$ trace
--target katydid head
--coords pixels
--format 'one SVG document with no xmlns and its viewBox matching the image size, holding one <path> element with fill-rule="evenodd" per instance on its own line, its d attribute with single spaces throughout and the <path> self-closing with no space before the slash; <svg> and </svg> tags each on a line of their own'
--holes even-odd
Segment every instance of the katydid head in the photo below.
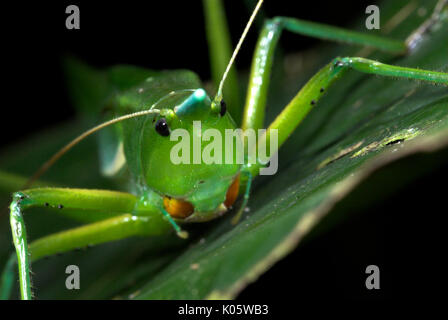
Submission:
<svg viewBox="0 0 448 320">
<path fill-rule="evenodd" d="M 177 133 L 172 132 L 170 141 L 161 142 L 159 138 L 159 143 L 149 140 L 147 157 L 144 161 L 143 169 L 148 186 L 152 187 L 165 195 L 164 202 L 165 209 L 173 216 L 191 221 L 202 221 L 214 218 L 225 212 L 237 198 L 239 191 L 239 171 L 242 164 L 241 155 L 242 150 L 234 144 L 234 138 L 241 139 L 239 135 L 230 134 L 230 139 L 225 135 L 237 127 L 227 112 L 222 92 L 225 80 L 246 36 L 249 29 L 264 0 L 259 0 L 249 20 L 224 72 L 214 99 L 210 100 L 203 89 L 198 89 L 173 110 L 176 117 L 171 117 L 172 123 L 171 127 L 178 129 Z M 156 155 L 151 147 L 155 147 L 162 152 Z M 153 176 L 152 171 L 162 169 Z M 172 143 L 178 139 L 182 139 L 179 143 Z M 178 159 L 181 151 L 183 159 Z M 162 123 L 158 119 L 159 129 Z M 177 144 L 184 144 L 179 148 Z"/>
<path fill-rule="evenodd" d="M 232 144 L 228 146 L 225 137 L 227 129 L 236 129 L 235 123 L 226 111 L 227 107 L 223 99 L 222 91 L 225 80 L 248 31 L 264 0 L 259 0 L 233 53 L 221 80 L 215 97 L 212 102 L 203 89 L 191 89 L 175 91 L 163 97 L 151 108 L 123 115 L 103 123 L 81 134 L 58 151 L 28 180 L 23 188 L 27 188 L 44 173 L 64 154 L 84 139 L 102 129 L 122 121 L 152 115 L 152 117 L 146 117 L 143 128 L 138 127 L 137 143 L 125 147 L 125 154 L 128 162 L 128 155 L 140 154 L 139 164 L 133 163 L 133 169 L 139 171 L 139 180 L 147 187 L 154 189 L 165 197 L 167 205 L 183 206 L 187 213 L 182 215 L 191 221 L 204 221 L 215 217 L 226 210 L 235 200 L 238 194 L 239 172 L 242 162 L 238 152 L 242 151 L 233 144 L 234 139 L 241 139 L 238 135 L 231 135 Z M 166 90 L 163 84 L 174 82 L 185 88 L 185 83 L 192 83 L 195 77 L 186 71 L 181 74 L 174 72 L 161 72 L 155 76 L 149 76 L 145 81 L 146 88 L 138 87 L 138 94 L 145 92 L 160 94 Z M 123 96 L 125 104 L 130 101 L 127 96 Z M 170 199 L 176 199 L 172 204 Z M 135 139 L 132 134 L 130 140 Z M 182 205 L 183 201 L 189 205 Z"/>
<path fill-rule="evenodd" d="M 147 184 L 165 195 L 164 200 L 165 209 L 174 217 L 183 218 L 189 221 L 202 221 L 209 220 L 225 212 L 237 198 L 239 191 L 239 171 L 242 164 L 241 149 L 234 144 L 234 138 L 241 139 L 239 135 L 230 134 L 230 139 L 225 135 L 237 127 L 227 112 L 222 92 L 225 80 L 246 36 L 249 29 L 264 0 L 259 0 L 230 59 L 219 85 L 215 98 L 211 102 L 203 89 L 198 89 L 173 110 L 176 117 L 171 117 L 172 123 L 171 127 L 178 129 L 177 133 L 172 132 L 170 141 L 163 142 L 159 140 L 159 145 L 153 140 L 148 140 L 149 145 L 145 147 L 148 151 L 144 160 L 143 169 Z M 152 147 L 158 148 L 157 152 L 151 151 Z M 158 169 L 162 169 L 154 175 L 151 173 Z M 183 159 L 178 158 L 181 151 Z M 158 121 L 160 127 L 163 122 Z M 179 148 L 177 144 L 184 144 Z M 179 139 L 183 141 L 173 142 Z"/>
<path fill-rule="evenodd" d="M 212 108 L 211 100 L 203 89 L 197 89 L 193 91 L 185 90 L 171 93 L 155 105 L 161 112 L 146 120 L 140 142 L 140 155 L 143 184 L 163 196 L 164 209 L 174 217 L 188 221 L 202 221 L 211 219 L 220 215 L 235 201 L 238 189 L 238 177 L 241 164 L 236 161 L 238 156 L 236 143 L 232 141 L 231 150 L 227 149 L 226 130 L 232 132 L 237 127 L 228 113 Z"/>
</svg>

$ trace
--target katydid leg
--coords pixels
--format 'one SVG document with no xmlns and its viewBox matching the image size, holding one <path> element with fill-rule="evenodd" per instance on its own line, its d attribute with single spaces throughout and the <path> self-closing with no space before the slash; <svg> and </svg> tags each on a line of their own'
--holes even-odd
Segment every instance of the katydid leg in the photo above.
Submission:
<svg viewBox="0 0 448 320">
<path fill-rule="evenodd" d="M 41 189 L 32 189 L 15 193 L 10 208 L 10 219 L 14 245 L 16 249 L 20 288 L 22 299 L 31 299 L 30 263 L 46 256 L 71 250 L 80 247 L 102 243 L 138 235 L 155 235 L 169 232 L 170 226 L 157 208 L 157 204 L 139 201 L 135 196 L 127 193 L 102 190 L 68 189 L 54 188 L 43 188 Z M 53 234 L 37 240 L 28 245 L 25 225 L 22 212 L 32 207 L 51 207 L 61 210 L 72 210 L 74 214 L 78 213 L 84 221 L 95 221 L 87 225 Z M 109 218 L 104 218 L 109 212 Z"/>
<path fill-rule="evenodd" d="M 348 69 L 352 69 L 364 73 L 401 79 L 417 80 L 435 84 L 448 86 L 448 73 L 424 70 L 390 65 L 363 58 L 355 57 L 345 57 L 335 59 L 315 74 L 305 85 L 269 126 L 266 132 L 258 142 L 258 146 L 264 145 L 265 146 L 270 145 L 270 133 L 272 129 L 278 130 L 278 141 L 276 150 L 270 150 L 271 155 L 278 151 L 281 146 L 311 110 L 319 101 L 322 96 L 331 86 L 336 80 L 341 79 Z M 258 160 L 257 164 L 250 166 L 249 169 L 254 176 L 257 175 L 262 164 Z"/>
<path fill-rule="evenodd" d="M 240 173 L 245 176 L 244 182 L 243 180 L 241 184 L 245 186 L 245 191 L 243 197 L 243 202 L 241 206 L 238 211 L 232 219 L 232 224 L 237 224 L 239 221 L 247 205 L 249 198 L 250 191 L 253 178 L 251 172 L 248 170 L 244 170 Z"/>
<path fill-rule="evenodd" d="M 370 47 L 395 54 L 406 54 L 410 48 L 414 48 L 417 40 L 421 38 L 422 34 L 427 32 L 434 24 L 440 20 L 446 19 L 447 4 L 447 0 L 441 0 L 434 10 L 432 17 L 428 20 L 410 36 L 405 40 L 396 40 L 381 36 L 372 35 L 323 24 L 311 22 L 293 18 L 285 17 L 277 17 L 266 21 L 259 37 L 252 62 L 242 124 L 242 129 L 252 128 L 256 130 L 263 128 L 266 102 L 274 54 L 278 41 L 283 30 L 306 36 L 327 40 Z"/>
</svg>

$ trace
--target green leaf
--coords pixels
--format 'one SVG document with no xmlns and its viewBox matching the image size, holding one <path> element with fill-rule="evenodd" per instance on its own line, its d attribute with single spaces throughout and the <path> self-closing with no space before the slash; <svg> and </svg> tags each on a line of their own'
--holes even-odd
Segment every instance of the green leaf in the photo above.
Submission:
<svg viewBox="0 0 448 320">
<path fill-rule="evenodd" d="M 350 72 L 344 80 L 334 86 L 290 138 L 279 154 L 279 171 L 275 176 L 257 177 L 248 205 L 250 210 L 235 228 L 229 223 L 234 211 L 215 221 L 187 227 L 192 236 L 187 242 L 173 237 L 132 239 L 103 245 L 80 252 L 70 253 L 33 264 L 35 289 L 39 298 L 106 298 L 175 299 L 233 298 L 270 267 L 293 250 L 314 229 L 313 238 L 333 226 L 337 220 L 348 219 L 341 208 L 334 210 L 335 205 L 341 202 L 362 183 L 366 183 L 387 168 L 390 163 L 409 160 L 410 155 L 421 152 L 438 152 L 446 157 L 448 145 L 448 90 L 444 87 L 377 77 Z M 310 76 L 335 56 L 359 55 L 360 48 L 337 47 L 324 44 L 311 56 L 304 54 L 295 59 L 307 59 L 306 66 L 296 72 L 288 73 L 281 79 L 273 78 L 273 87 L 269 99 L 268 121 L 272 120 Z M 86 151 L 94 148 L 93 139 L 75 149 L 45 177 L 62 185 L 77 187 L 114 187 L 112 183 L 99 176 L 96 154 Z M 405 57 L 396 57 L 376 52 L 370 53 L 369 58 L 392 64 L 448 72 L 448 35 L 446 23 L 425 39 L 418 50 Z M 72 125 L 60 138 L 50 133 L 35 139 L 43 142 L 42 150 L 31 163 L 25 164 L 24 156 L 32 145 L 32 141 L 5 152 L 6 156 L 1 157 L 0 168 L 16 173 L 30 174 L 33 166 L 44 161 L 53 150 L 80 129 L 80 125 Z M 39 236 L 76 224 L 46 212 L 31 212 L 26 217 L 30 238 L 35 239 Z M 413 9 L 410 15 L 391 30 L 386 30 L 391 37 L 403 39 L 426 19 Z M 65 275 L 60 271 L 74 260 L 83 272 L 83 286 L 77 293 L 64 289 Z M 409 1 L 385 1 L 380 8 L 383 21 L 390 21 Z M 1 228 L 1 261 L 12 250 L 6 221 L 3 216 Z M 406 176 L 394 176 L 395 183 L 402 183 L 430 169 L 422 167 Z M 429 13 L 437 1 L 415 1 L 415 8 L 425 7 Z M 379 197 L 366 194 L 366 202 L 377 201 Z M 281 68 L 282 62 L 277 61 L 274 68 Z M 386 195 L 393 188 L 384 188 Z M 365 23 L 361 20 L 357 25 L 363 27 Z M 324 218 L 325 224 L 318 225 Z"/>
</svg>

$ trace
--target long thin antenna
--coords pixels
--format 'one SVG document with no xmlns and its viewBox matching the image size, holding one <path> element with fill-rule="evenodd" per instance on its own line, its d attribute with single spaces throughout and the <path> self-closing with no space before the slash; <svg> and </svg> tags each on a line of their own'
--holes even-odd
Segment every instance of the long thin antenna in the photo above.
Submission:
<svg viewBox="0 0 448 320">
<path fill-rule="evenodd" d="M 100 130 L 106 127 L 114 124 L 121 121 L 146 115 L 151 114 L 160 113 L 160 109 L 151 109 L 128 114 L 115 118 L 100 124 L 86 131 L 74 139 L 62 148 L 57 152 L 35 172 L 22 188 L 23 189 L 27 189 L 55 163 L 63 155 L 77 144 L 83 140 L 87 137 Z"/>
<path fill-rule="evenodd" d="M 249 30 L 253 21 L 255 18 L 263 2 L 263 0 L 259 0 L 241 36 L 237 45 L 227 66 L 219 85 L 215 100 L 223 98 L 222 97 L 222 91 L 224 83 L 225 80 L 234 61 Z"/>
</svg>

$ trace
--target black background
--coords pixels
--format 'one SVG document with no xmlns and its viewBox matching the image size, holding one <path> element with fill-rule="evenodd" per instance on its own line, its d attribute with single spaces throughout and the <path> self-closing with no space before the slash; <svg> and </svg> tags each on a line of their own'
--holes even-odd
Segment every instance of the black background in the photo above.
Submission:
<svg viewBox="0 0 448 320">
<path fill-rule="evenodd" d="M 96 67 L 105 67 L 116 64 L 132 64 L 153 69 L 169 69 L 184 68 L 198 73 L 201 79 L 208 80 L 210 75 L 202 5 L 200 0 L 183 1 L 56 1 L 36 2 L 28 1 L 2 4 L 2 75 L 6 81 L 2 104 L 2 120 L 20 119 L 14 128 L 4 125 L 0 127 L 0 146 L 12 143 L 27 134 L 71 118 L 74 114 L 74 109 L 68 100 L 64 77 L 61 67 L 61 58 L 67 54 L 71 54 Z M 354 16 L 359 16 L 372 1 L 347 1 L 321 1 L 317 2 L 291 1 L 266 1 L 263 8 L 267 18 L 279 15 L 289 16 L 293 12 L 296 17 L 343 26 Z M 225 1 L 233 43 L 235 45 L 250 15 L 244 0 Z M 310 47 L 319 41 L 286 33 L 281 38 L 282 47 L 291 52 Z M 257 37 L 255 28 L 249 35 L 236 63 L 240 69 L 248 69 Z M 65 26 L 65 10 L 68 4 L 77 4 L 81 12 L 81 30 L 67 30 Z"/>
<path fill-rule="evenodd" d="M 0 135 L 0 147 L 16 142 L 41 129 L 72 118 L 75 114 L 67 96 L 60 61 L 63 54 L 70 53 L 97 67 L 126 63 L 156 69 L 186 68 L 197 72 L 203 80 L 210 77 L 201 2 L 193 1 L 122 1 L 116 2 L 94 1 L 80 1 L 24 2 L 2 5 L 2 65 L 3 87 Z M 372 299 L 428 296 L 435 293 L 443 274 L 438 258 L 445 254 L 442 228 L 440 216 L 446 214 L 444 199 L 446 188 L 442 183 L 447 181 L 447 166 L 434 170 L 432 175 L 416 181 L 381 203 L 364 210 L 364 213 L 300 247 L 290 256 L 280 262 L 241 294 L 241 299 L 270 301 L 277 298 L 298 300 L 304 297 Z M 372 1 L 268 1 L 264 7 L 266 16 L 286 15 L 343 26 L 354 16 L 359 16 Z M 234 45 L 250 14 L 243 1 L 225 1 Z M 365 269 L 368 264 L 377 264 L 382 271 L 381 290 L 369 291 L 364 288 Z M 312 47 L 317 41 L 302 37 L 285 35 L 280 42 L 287 52 Z M 81 12 L 81 30 L 67 30 L 65 26 L 65 9 L 68 4 L 78 4 Z M 257 34 L 252 31 L 237 61 L 239 69 L 248 69 Z M 428 217 L 422 224 L 421 216 Z"/>
</svg>

